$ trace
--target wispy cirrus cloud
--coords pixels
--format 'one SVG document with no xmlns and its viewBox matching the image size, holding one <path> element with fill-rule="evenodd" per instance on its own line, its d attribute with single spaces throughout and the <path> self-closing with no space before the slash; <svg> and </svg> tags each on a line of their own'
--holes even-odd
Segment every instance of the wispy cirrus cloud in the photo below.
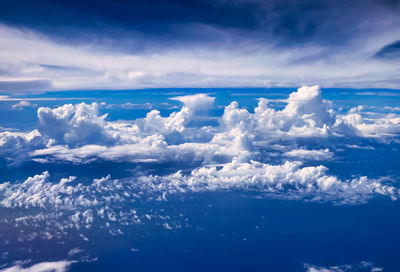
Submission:
<svg viewBox="0 0 400 272">
<path fill-rule="evenodd" d="M 294 45 L 289 47 L 278 46 L 274 41 L 268 42 L 251 39 L 244 41 L 239 40 L 236 45 L 216 46 L 201 42 L 187 47 L 167 47 L 134 52 L 118 51 L 107 44 L 87 43 L 75 45 L 58 41 L 44 34 L 25 27 L 8 26 L 3 24 L 0 28 L 0 69 L 4 71 L 0 76 L 0 92 L 7 93 L 77 89 L 129 89 L 155 87 L 213 87 L 234 86 L 257 87 L 280 86 L 296 86 L 300 84 L 318 84 L 325 87 L 379 87 L 398 88 L 400 84 L 398 80 L 399 70 L 397 62 L 379 58 L 371 58 L 381 47 L 393 40 L 385 31 L 373 38 L 356 36 L 347 43 L 333 46 L 314 43 Z M 400 29 L 391 29 L 392 33 L 400 33 Z M 221 36 L 226 30 L 219 29 Z M 193 25 L 194 30 L 200 26 Z"/>
</svg>

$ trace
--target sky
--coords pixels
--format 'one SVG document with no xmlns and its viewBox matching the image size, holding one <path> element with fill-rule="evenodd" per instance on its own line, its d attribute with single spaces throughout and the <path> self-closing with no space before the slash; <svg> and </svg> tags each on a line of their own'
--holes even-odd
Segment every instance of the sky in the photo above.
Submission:
<svg viewBox="0 0 400 272">
<path fill-rule="evenodd" d="M 151 271 L 209 271 L 400 272 L 400 167 L 400 2 L 395 0 L 300 1 L 218 0 L 56 1 L 0 0 L 0 272 Z"/>
<path fill-rule="evenodd" d="M 0 92 L 5 94 L 69 90 L 124 89 L 180 87 L 291 87 L 317 84 L 323 87 L 378 88 L 399 88 L 400 63 L 400 2 L 395 0 L 312 1 L 261 1 L 257 0 L 179 1 L 46 1 L 0 0 Z"/>
</svg>

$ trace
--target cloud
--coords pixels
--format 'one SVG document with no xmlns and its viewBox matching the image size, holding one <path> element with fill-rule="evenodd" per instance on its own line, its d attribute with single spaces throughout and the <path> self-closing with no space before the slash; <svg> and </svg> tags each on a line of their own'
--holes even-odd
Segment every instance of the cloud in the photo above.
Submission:
<svg viewBox="0 0 400 272">
<path fill-rule="evenodd" d="M 158 110 L 150 110 L 144 119 L 108 121 L 106 114 L 100 116 L 99 109 L 100 105 L 96 103 L 88 104 L 82 103 L 74 105 L 68 104 L 55 108 L 42 107 L 38 108 L 38 129 L 31 132 L 16 132 L 8 131 L 0 132 L 0 152 L 11 161 L 22 161 L 30 158 L 37 162 L 46 163 L 60 160 L 76 163 L 89 163 L 95 160 L 160 163 L 171 162 L 185 162 L 189 165 L 203 163 L 224 163 L 235 158 L 243 162 L 259 157 L 262 150 L 272 149 L 280 158 L 315 159 L 329 159 L 334 156 L 332 148 L 344 148 L 348 146 L 363 146 L 362 142 L 364 138 L 387 143 L 395 141 L 400 132 L 400 116 L 395 112 L 385 113 L 364 112 L 362 107 L 353 108 L 339 114 L 334 111 L 330 102 L 322 99 L 321 92 L 318 86 L 300 88 L 289 96 L 283 109 L 278 110 L 270 106 L 269 100 L 261 98 L 252 112 L 239 106 L 235 101 L 226 106 L 222 115 L 217 118 L 219 125 L 207 126 L 203 121 L 210 117 L 206 113 L 213 107 L 214 98 L 203 94 L 172 98 L 183 103 L 181 109 L 173 112 L 167 116 L 162 116 Z M 344 137 L 350 137 L 351 142 L 342 143 Z M 268 157 L 268 153 L 263 154 Z"/>
<path fill-rule="evenodd" d="M 400 96 L 400 93 L 396 92 L 377 92 L 366 91 L 362 92 L 356 92 L 355 95 L 364 96 Z"/>
<path fill-rule="evenodd" d="M 355 271 L 376 272 L 383 271 L 383 268 L 375 266 L 372 262 L 367 262 L 363 261 L 358 264 L 354 265 L 343 265 L 324 267 L 311 265 L 309 264 L 305 264 L 305 268 L 307 272 L 338 272 Z"/>
<path fill-rule="evenodd" d="M 0 86 L 3 93 L 17 93 L 45 91 L 95 89 L 129 89 L 163 87 L 256 87 L 309 85 L 316 83 L 324 87 L 378 87 L 399 88 L 398 78 L 399 70 L 396 61 L 387 61 L 381 58 L 370 58 L 384 45 L 392 42 L 396 32 L 400 33 L 400 28 L 394 28 L 389 31 L 378 31 L 370 36 L 355 35 L 348 43 L 332 47 L 311 42 L 295 46 L 279 46 L 279 41 L 262 42 L 257 36 L 241 42 L 224 44 L 224 46 L 215 46 L 215 43 L 194 43 L 190 50 L 183 46 L 167 48 L 162 46 L 144 51 L 129 52 L 125 50 L 117 51 L 106 42 L 98 44 L 87 43 L 71 45 L 27 28 L 22 28 L 0 25 L 0 69 L 8 71 L 0 76 Z M 208 32 L 215 32 L 230 39 L 231 31 L 213 26 L 195 25 L 190 26 L 192 32 L 196 29 L 203 33 L 205 27 Z M 235 35 L 231 40 L 238 40 Z"/>
<path fill-rule="evenodd" d="M 88 241 L 87 235 L 94 226 L 99 226 L 113 235 L 122 235 L 121 226 L 130 226 L 144 223 L 149 220 L 154 220 L 167 229 L 178 227 L 168 216 L 161 216 L 162 210 L 154 209 L 154 205 L 146 206 L 143 202 L 166 201 L 171 197 L 179 197 L 207 192 L 222 192 L 239 191 L 243 194 L 256 194 L 260 197 L 329 203 L 337 205 L 349 205 L 362 204 L 373 198 L 384 197 L 396 201 L 400 195 L 400 190 L 392 185 L 389 179 L 360 177 L 344 180 L 329 174 L 326 166 L 304 166 L 299 162 L 286 161 L 282 164 L 270 164 L 253 161 L 245 163 L 235 160 L 231 162 L 215 166 L 198 167 L 186 174 L 182 171 L 164 175 L 150 175 L 142 173 L 121 179 L 113 179 L 110 175 L 92 180 L 84 179 L 72 176 L 63 178 L 52 178 L 47 171 L 29 178 L 22 182 L 0 182 L 0 206 L 7 209 L 18 209 L 19 213 L 9 214 L 6 223 L 17 228 L 28 226 L 32 228 L 27 232 L 22 232 L 16 237 L 20 242 L 38 239 L 48 240 L 62 237 L 75 230 L 79 232 L 83 240 Z M 79 249 L 74 248 L 67 253 L 71 256 L 81 253 Z M 46 231 L 40 230 L 43 222 L 47 226 Z"/>
<path fill-rule="evenodd" d="M 351 180 L 341 180 L 335 176 L 327 174 L 328 169 L 322 165 L 314 167 L 301 167 L 301 162 L 291 162 L 287 161 L 281 165 L 273 165 L 252 161 L 248 163 L 241 163 L 235 160 L 230 163 L 223 164 L 219 170 L 218 167 L 202 167 L 195 169 L 187 176 L 180 171 L 174 174 L 166 176 L 142 176 L 137 179 L 146 185 L 151 184 L 156 189 L 162 189 L 168 192 L 179 192 L 192 191 L 196 192 L 220 190 L 235 190 L 254 191 L 267 194 L 266 196 L 291 199 L 300 199 L 312 201 L 331 201 L 335 203 L 347 203 L 351 204 L 358 203 L 365 203 L 367 200 L 375 195 L 381 195 L 386 196 L 394 200 L 398 199 L 400 192 L 396 187 L 384 184 L 384 179 L 369 179 L 365 177 L 356 178 Z"/>
<path fill-rule="evenodd" d="M 68 256 L 73 256 L 81 253 L 85 251 L 84 250 L 76 247 L 77 248 L 73 248 L 68 251 Z"/>
<path fill-rule="evenodd" d="M 307 160 L 327 160 L 333 158 L 333 154 L 329 149 L 315 150 L 299 149 L 295 149 L 284 153 L 284 156 Z"/>
<path fill-rule="evenodd" d="M 0 270 L 2 272 L 66 272 L 74 261 L 58 261 L 54 262 L 43 262 L 35 264 L 29 267 L 22 267 L 21 265 L 17 265 L 3 269 Z"/>
<path fill-rule="evenodd" d="M 24 225 L 36 224 L 44 221 L 53 223 L 50 230 L 53 235 L 64 235 L 66 230 L 75 229 L 79 230 L 84 229 L 90 229 L 93 224 L 106 224 L 110 230 L 117 230 L 120 226 L 109 226 L 108 222 L 119 222 L 125 225 L 140 224 L 141 222 L 134 209 L 126 209 L 133 202 L 141 197 L 134 180 L 122 181 L 116 179 L 112 179 L 108 176 L 93 180 L 89 183 L 83 182 L 72 176 L 53 181 L 47 171 L 41 174 L 30 177 L 23 182 L 14 183 L 6 182 L 0 184 L 0 206 L 11 209 L 18 208 L 27 212 L 25 216 L 20 214 L 16 217 L 11 222 L 17 226 Z M 33 238 L 49 239 L 46 233 L 41 232 Z M 23 240 L 32 238 L 22 236 L 21 239 Z"/>
<path fill-rule="evenodd" d="M 28 132 L 7 131 L 0 132 L 0 153 L 7 162 L 11 164 L 17 164 L 26 160 L 29 152 L 34 149 L 43 147 L 43 140 L 39 131 L 35 129 L 34 131 Z"/>
<path fill-rule="evenodd" d="M 205 94 L 194 94 L 196 95 L 192 95 L 180 96 L 171 98 L 169 99 L 179 101 L 183 103 L 185 108 L 187 108 L 189 114 L 192 115 L 198 115 L 205 114 L 209 113 L 207 111 L 212 107 L 215 100 L 216 99 Z"/>
<path fill-rule="evenodd" d="M 349 114 L 341 116 L 336 120 L 336 125 L 338 133 L 342 133 L 351 132 L 348 130 L 354 130 L 354 132 L 360 136 L 365 137 L 377 138 L 394 137 L 399 134 L 400 130 L 400 116 L 392 113 L 387 114 L 382 117 L 378 118 L 364 117 L 359 113 L 349 113 Z"/>
<path fill-rule="evenodd" d="M 56 109 L 52 109 L 45 107 L 40 107 L 37 112 L 39 124 L 38 129 L 42 136 L 47 138 L 56 140 L 57 143 L 80 144 L 101 142 L 105 144 L 115 142 L 114 135 L 113 135 L 107 131 L 105 119 L 108 115 L 98 116 L 98 103 L 93 103 L 89 105 L 83 103 L 75 105 L 67 104 Z"/>
<path fill-rule="evenodd" d="M 290 94 L 289 98 L 286 100 L 287 104 L 283 110 L 278 111 L 268 106 L 268 99 L 260 99 L 258 105 L 254 110 L 254 114 L 249 113 L 246 109 L 240 109 L 237 102 L 232 102 L 225 110 L 221 120 L 222 125 L 228 130 L 235 128 L 240 129 L 247 133 L 251 133 L 255 138 L 266 138 L 266 136 L 274 138 L 284 136 L 296 135 L 298 137 L 321 136 L 328 135 L 335 121 L 335 113 L 330 109 L 329 102 L 322 99 L 321 92 L 317 85 L 312 87 L 303 87 Z"/>
<path fill-rule="evenodd" d="M 282 109 L 272 107 L 269 100 L 261 98 L 253 111 L 241 107 L 234 101 L 224 108 L 224 112 L 213 126 L 203 124 L 202 120 L 208 117 L 208 110 L 214 108 L 214 98 L 203 94 L 175 97 L 183 106 L 165 117 L 158 110 L 151 110 L 143 119 L 110 121 L 99 113 L 100 104 L 67 104 L 54 108 L 42 107 L 38 109 L 38 129 L 29 132 L 11 131 L 0 132 L 0 152 L 6 163 L 14 164 L 29 161 L 49 165 L 49 169 L 59 163 L 86 164 L 93 166 L 106 160 L 112 169 L 113 163 L 125 162 L 124 168 L 134 170 L 124 179 L 113 179 L 110 175 L 93 180 L 77 176 L 57 177 L 52 178 L 47 171 L 29 178 L 22 182 L 14 181 L 0 183 L 0 206 L 9 209 L 19 208 L 23 214 L 9 220 L 10 224 L 27 226 L 46 221 L 51 223 L 51 232 L 39 232 L 18 237 L 24 241 L 61 235 L 67 230 L 76 229 L 87 239 L 84 230 L 90 230 L 94 224 L 103 226 L 113 235 L 121 235 L 120 225 L 140 224 L 155 212 L 136 208 L 136 201 L 164 201 L 171 195 L 179 195 L 217 191 L 221 192 L 234 191 L 257 193 L 260 197 L 278 198 L 329 203 L 337 205 L 366 203 L 371 199 L 380 197 L 396 201 L 399 197 L 399 189 L 392 183 L 397 177 L 367 177 L 358 172 L 348 178 L 335 175 L 317 161 L 329 160 L 344 150 L 392 143 L 398 138 L 400 116 L 395 113 L 367 112 L 367 107 L 357 107 L 335 113 L 330 102 L 323 99 L 318 86 L 307 87 L 303 86 L 288 96 Z M 173 223 L 159 217 L 161 226 L 175 227 Z M 308 160 L 305 165 L 297 160 Z"/>
<path fill-rule="evenodd" d="M 15 110 L 21 110 L 26 107 L 34 107 L 37 105 L 33 105 L 28 101 L 21 101 L 17 103 L 13 105 L 12 104 L 12 109 Z"/>
<path fill-rule="evenodd" d="M 187 125 L 196 120 L 200 116 L 206 115 L 214 102 L 215 98 L 204 94 L 197 94 L 193 95 L 183 96 L 171 98 L 173 100 L 179 101 L 184 104 L 180 111 L 171 113 L 169 117 L 161 117 L 159 110 L 153 110 L 148 113 L 145 118 L 139 119 L 135 122 L 139 131 L 139 132 L 149 134 L 159 133 L 165 136 L 175 132 L 182 133 Z"/>
<path fill-rule="evenodd" d="M 228 191 L 255 192 L 264 197 L 320 202 L 327 202 L 337 204 L 359 204 L 366 203 L 369 199 L 380 196 L 396 200 L 400 197 L 399 189 L 391 185 L 388 179 L 360 177 L 347 180 L 342 180 L 335 176 L 328 174 L 328 169 L 324 166 L 304 166 L 299 162 L 293 162 L 287 161 L 282 164 L 275 165 L 253 161 L 246 163 L 234 161 L 217 166 L 198 167 L 186 175 L 181 171 L 172 174 L 162 175 L 146 175 L 142 174 L 122 179 L 112 179 L 110 175 L 90 181 L 71 176 L 66 178 L 52 179 L 47 171 L 29 178 L 22 182 L 8 182 L 0 183 L 0 206 L 11 209 L 17 208 L 22 212 L 8 218 L 8 222 L 20 225 L 30 225 L 45 221 L 53 223 L 50 230 L 55 235 L 59 235 L 70 229 L 84 230 L 92 228 L 93 224 L 101 224 L 113 231 L 118 231 L 120 224 L 127 225 L 141 224 L 148 214 L 155 213 L 135 204 L 143 200 L 149 201 L 156 200 L 165 201 L 167 196 L 217 191 L 224 192 Z M 49 238 L 48 233 L 41 233 L 32 238 L 26 237 L 21 239 Z M 29 215 L 23 216 L 25 210 Z M 110 225 L 110 221 L 118 224 Z"/>
</svg>

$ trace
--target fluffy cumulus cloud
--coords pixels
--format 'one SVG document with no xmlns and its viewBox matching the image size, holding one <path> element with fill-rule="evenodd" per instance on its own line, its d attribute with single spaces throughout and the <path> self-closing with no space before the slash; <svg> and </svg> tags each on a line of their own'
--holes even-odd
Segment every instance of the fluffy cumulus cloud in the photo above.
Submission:
<svg viewBox="0 0 400 272">
<path fill-rule="evenodd" d="M 201 94 L 172 98 L 183 103 L 181 109 L 172 113 L 168 116 L 162 116 L 158 110 L 151 110 L 145 117 L 130 121 L 107 121 L 107 115 L 99 115 L 99 104 L 67 104 L 53 109 L 42 107 L 38 109 L 38 129 L 29 133 L 15 132 L 0 132 L 1 153 L 13 153 L 14 160 L 28 157 L 37 161 L 65 160 L 80 163 L 86 163 L 96 158 L 107 160 L 150 161 L 189 160 L 192 156 L 196 161 L 202 160 L 208 163 L 221 163 L 232 157 L 245 161 L 253 158 L 263 149 L 278 149 L 282 156 L 291 158 L 324 160 L 334 157 L 333 152 L 322 145 L 318 148 L 296 143 L 300 139 L 311 139 L 328 143 L 339 141 L 345 137 L 396 141 L 400 131 L 400 116 L 394 112 L 384 115 L 365 115 L 358 109 L 352 109 L 345 113 L 335 113 L 330 102 L 323 99 L 320 90 L 317 86 L 300 88 L 289 96 L 283 109 L 279 110 L 269 106 L 273 102 L 262 98 L 252 112 L 242 107 L 235 101 L 226 106 L 217 126 L 203 126 L 201 122 L 208 118 L 207 111 L 213 107 L 214 98 Z M 26 152 L 17 151 L 31 149 L 28 156 Z"/>
<path fill-rule="evenodd" d="M 4 131 L 0 133 L 0 150 L 9 165 L 29 160 L 40 162 L 68 161 L 75 163 L 87 163 L 97 160 L 160 163 L 175 161 L 190 165 L 224 163 L 237 159 L 242 162 L 269 157 L 291 158 L 297 160 L 328 160 L 334 158 L 334 150 L 343 147 L 343 139 L 350 138 L 352 142 L 345 143 L 356 147 L 359 139 L 374 139 L 388 142 L 397 141 L 400 133 L 400 116 L 394 112 L 386 114 L 364 114 L 361 107 L 354 108 L 345 113 L 335 113 L 330 102 L 323 99 L 318 86 L 300 88 L 289 96 L 283 109 L 277 109 L 270 105 L 276 102 L 261 98 L 253 111 L 243 108 L 235 101 L 226 106 L 222 115 L 218 119 L 219 125 L 215 126 L 203 125 L 208 116 L 208 110 L 213 107 L 214 98 L 204 94 L 193 95 L 171 98 L 183 103 L 181 109 L 163 117 L 158 110 L 152 110 L 143 118 L 133 120 L 107 121 L 107 114 L 99 115 L 100 104 L 66 104 L 56 108 L 40 107 L 37 112 L 38 116 L 38 128 L 30 132 Z"/>
<path fill-rule="evenodd" d="M 12 223 L 14 227 L 22 227 L 31 226 L 40 230 L 17 238 L 21 241 L 29 241 L 39 238 L 47 240 L 54 238 L 59 239 L 68 233 L 71 229 L 79 231 L 82 239 L 87 240 L 84 231 L 92 228 L 93 224 L 100 225 L 112 234 L 119 234 L 121 226 L 128 226 L 134 224 L 141 224 L 146 214 L 145 212 L 138 216 L 135 202 L 141 199 L 141 194 L 134 182 L 114 179 L 109 176 L 89 181 L 78 179 L 72 176 L 53 180 L 48 172 L 44 172 L 17 183 L 4 182 L 0 186 L 0 193 L 1 197 L 0 206 L 9 209 L 18 209 L 22 212 L 15 216 L 8 216 L 2 219 L 3 224 Z M 41 226 L 44 222 L 45 227 Z"/>
<path fill-rule="evenodd" d="M 143 201 L 157 201 L 167 200 L 167 196 L 173 196 L 210 191 L 238 191 L 255 193 L 273 198 L 298 199 L 309 201 L 328 201 L 338 204 L 351 204 L 364 203 L 375 195 L 397 200 L 400 194 L 399 189 L 390 184 L 390 181 L 383 179 L 370 179 L 366 177 L 354 178 L 350 180 L 342 180 L 335 176 L 328 174 L 328 169 L 322 165 L 303 167 L 300 162 L 286 162 L 281 165 L 273 165 L 252 161 L 248 163 L 242 163 L 235 160 L 222 166 L 204 167 L 196 168 L 186 175 L 180 171 L 169 175 L 137 175 L 133 177 L 121 179 L 113 179 L 110 175 L 90 181 L 71 176 L 66 178 L 52 179 L 48 172 L 30 177 L 24 181 L 15 183 L 6 182 L 0 184 L 0 206 L 4 208 L 19 209 L 20 213 L 13 217 L 4 218 L 3 222 L 13 222 L 18 226 L 37 225 L 41 222 L 47 222 L 47 229 L 52 233 L 51 237 L 63 235 L 69 229 L 83 230 L 92 228 L 94 224 L 103 226 L 112 233 L 119 233 L 121 226 L 140 224 L 152 217 L 161 218 L 153 208 L 147 209 L 143 208 Z M 43 232 L 32 237 L 25 237 L 20 239 L 32 239 L 36 237 L 49 237 L 49 232 Z M 29 214 L 23 215 L 24 210 Z"/>
<path fill-rule="evenodd" d="M 225 164 L 221 167 L 203 167 L 195 169 L 188 176 L 179 172 L 166 176 L 140 176 L 139 181 L 144 184 L 150 184 L 157 189 L 163 189 L 169 192 L 175 192 L 215 190 L 235 190 L 254 191 L 264 193 L 273 197 L 280 197 L 292 199 L 305 199 L 313 201 L 332 201 L 338 203 L 353 203 L 364 202 L 371 197 L 375 195 L 381 195 L 389 197 L 393 200 L 397 200 L 400 191 L 395 187 L 389 185 L 385 185 L 385 181 L 381 179 L 369 179 L 365 177 L 356 178 L 351 180 L 340 180 L 338 177 L 327 174 L 328 169 L 322 165 L 314 167 L 301 167 L 301 162 L 291 162 L 287 161 L 281 165 L 273 165 L 252 161 L 249 163 L 241 163 L 235 160 L 233 162 Z"/>
<path fill-rule="evenodd" d="M 43 137 L 56 141 L 56 143 L 66 143 L 70 145 L 92 143 L 101 143 L 105 144 L 115 142 L 117 135 L 112 135 L 107 129 L 105 119 L 108 115 L 98 116 L 98 103 L 93 103 L 89 105 L 82 103 L 81 104 L 75 105 L 67 104 L 58 108 L 52 109 L 45 107 L 39 108 L 37 112 L 39 121 L 38 128 Z"/>
</svg>

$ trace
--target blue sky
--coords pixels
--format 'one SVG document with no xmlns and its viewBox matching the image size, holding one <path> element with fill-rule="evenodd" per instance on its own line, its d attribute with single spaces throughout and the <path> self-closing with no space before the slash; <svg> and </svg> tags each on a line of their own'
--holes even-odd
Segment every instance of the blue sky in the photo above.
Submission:
<svg viewBox="0 0 400 272">
<path fill-rule="evenodd" d="M 323 87 L 388 88 L 399 88 L 399 68 L 400 6 L 398 1 L 239 1 L 34 1 L 4 1 L 0 2 L 0 60 L 0 92 L 11 93 L 38 91 L 98 89 L 130 89 L 160 87 L 250 87 L 293 86 L 318 84 Z"/>
<path fill-rule="evenodd" d="M 125 1 L 10 1 L 0 0 L 0 272 L 133 271 L 299 271 L 307 272 L 399 271 L 400 239 L 400 155 L 400 2 L 395 0 L 305 1 L 218 0 L 214 1 L 151 0 Z"/>
</svg>

